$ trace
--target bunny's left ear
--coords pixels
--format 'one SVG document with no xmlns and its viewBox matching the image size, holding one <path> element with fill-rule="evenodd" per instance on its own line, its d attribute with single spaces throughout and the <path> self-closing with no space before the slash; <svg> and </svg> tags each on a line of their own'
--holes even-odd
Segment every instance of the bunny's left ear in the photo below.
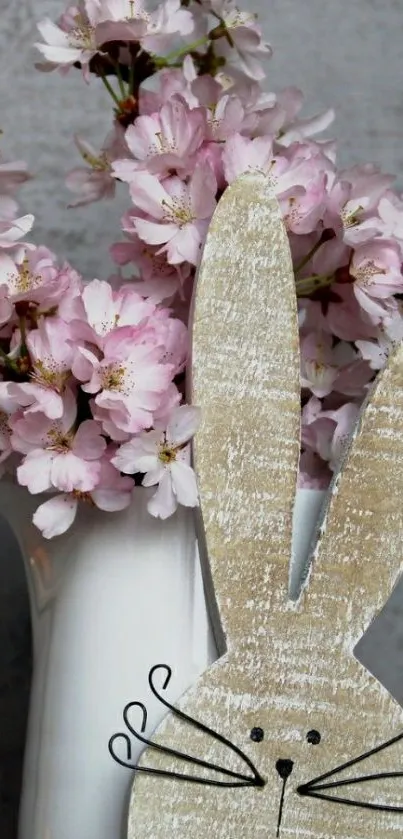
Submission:
<svg viewBox="0 0 403 839">
<path fill-rule="evenodd" d="M 287 234 L 278 202 L 273 195 L 268 177 L 257 172 L 239 177 L 224 193 L 211 222 L 196 286 L 192 332 L 192 356 L 189 374 L 192 378 L 192 402 L 202 407 L 202 422 L 194 442 L 195 465 L 199 480 L 202 516 L 207 545 L 208 561 L 213 578 L 214 591 L 209 593 L 219 601 L 220 620 L 229 647 L 241 643 L 250 621 L 249 599 L 267 589 L 268 567 L 270 563 L 270 588 L 278 588 L 280 596 L 287 597 L 293 513 L 300 445 L 300 424 L 299 339 L 294 274 Z M 230 579 L 239 581 L 236 601 L 228 596 Z"/>
<path fill-rule="evenodd" d="M 352 642 L 358 640 L 374 615 L 384 604 L 403 568 L 403 343 L 390 358 L 384 370 L 380 373 L 365 402 L 339 471 L 335 478 L 319 525 L 317 542 L 312 558 L 311 575 L 302 594 L 300 606 L 309 609 L 322 596 L 326 615 L 327 597 L 326 592 L 332 593 L 333 599 L 345 597 L 357 603 L 347 628 Z"/>
</svg>

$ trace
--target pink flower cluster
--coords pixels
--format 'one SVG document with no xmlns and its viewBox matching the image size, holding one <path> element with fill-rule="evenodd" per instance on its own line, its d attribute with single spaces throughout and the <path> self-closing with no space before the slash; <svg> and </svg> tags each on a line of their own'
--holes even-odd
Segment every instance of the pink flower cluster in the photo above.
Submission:
<svg viewBox="0 0 403 839">
<path fill-rule="evenodd" d="M 182 321 L 172 316 L 170 310 L 157 305 L 125 283 L 115 290 L 109 283 L 95 279 L 86 285 L 69 264 L 59 265 L 49 250 L 19 242 L 28 224 L 12 218 L 10 194 L 26 173 L 21 164 L 3 164 L 0 169 L 1 187 L 0 207 L 9 208 L 9 233 L 3 238 L 0 262 L 0 468 L 15 472 L 18 482 L 32 493 L 53 493 L 38 507 L 33 521 L 48 539 L 63 532 L 72 524 L 80 499 L 107 511 L 120 510 L 129 505 L 134 479 L 123 474 L 145 473 L 144 483 L 158 488 L 148 504 L 151 514 L 163 517 L 170 515 L 179 503 L 192 506 L 198 503 L 195 476 L 189 464 L 189 441 L 198 426 L 198 409 L 183 405 L 177 383 L 187 359 L 187 330 Z"/>
<path fill-rule="evenodd" d="M 219 196 L 238 175 L 251 169 L 265 172 L 281 207 L 292 253 L 299 306 L 301 346 L 302 439 L 300 482 L 303 486 L 325 487 L 337 464 L 357 413 L 373 378 L 403 334 L 402 292 L 403 230 L 403 201 L 392 189 L 393 178 L 366 164 L 339 171 L 334 141 L 313 139 L 332 124 L 332 110 L 310 119 L 301 119 L 302 93 L 293 87 L 275 94 L 262 91 L 264 72 L 261 60 L 272 55 L 253 14 L 239 10 L 232 0 L 191 0 L 182 6 L 179 0 L 167 0 L 152 12 L 139 0 L 86 0 L 76 9 L 70 7 L 57 26 L 47 21 L 39 26 L 45 43 L 38 46 L 52 68 L 78 64 L 88 80 L 92 73 L 101 78 L 114 100 L 114 129 L 99 153 L 76 140 L 88 167 L 70 175 L 68 183 L 79 195 L 78 204 L 113 194 L 117 182 L 127 184 L 131 203 L 121 222 L 126 241 L 112 245 L 112 255 L 120 267 L 135 265 L 130 287 L 156 306 L 165 301 L 185 318 L 192 285 L 209 224 Z M 116 352 L 116 338 L 107 339 L 102 347 L 106 360 L 96 361 L 97 352 L 84 347 L 74 361 L 75 376 L 87 393 L 102 393 L 103 366 L 109 364 L 109 352 Z M 108 410 L 108 434 L 116 427 L 129 434 L 119 407 L 104 395 L 97 397 L 96 421 L 101 422 L 101 411 Z M 129 410 L 131 424 L 137 422 L 137 405 Z M 127 455 L 132 463 L 139 463 L 135 451 Z"/>
</svg>

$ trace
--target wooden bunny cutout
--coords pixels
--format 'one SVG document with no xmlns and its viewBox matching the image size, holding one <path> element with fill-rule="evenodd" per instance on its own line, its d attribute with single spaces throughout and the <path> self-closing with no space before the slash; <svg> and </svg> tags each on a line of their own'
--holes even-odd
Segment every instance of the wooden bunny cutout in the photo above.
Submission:
<svg viewBox="0 0 403 839">
<path fill-rule="evenodd" d="M 298 604 L 288 601 L 288 586 L 292 517 L 298 460 L 300 401 L 297 317 L 293 274 L 287 238 L 279 209 L 266 176 L 251 173 L 233 184 L 221 199 L 210 228 L 198 280 L 193 327 L 193 402 L 203 407 L 203 423 L 195 444 L 195 464 L 199 479 L 207 559 L 206 584 L 213 618 L 218 628 L 218 614 L 226 647 L 222 655 L 179 702 L 180 716 L 172 709 L 144 752 L 134 777 L 129 816 L 129 839 L 375 839 L 395 839 L 403 829 L 403 722 L 401 709 L 353 655 L 354 646 L 389 595 L 402 569 L 403 523 L 403 350 L 398 350 L 371 393 L 343 466 L 335 481 L 314 558 L 314 568 Z M 150 689 L 168 706 L 166 691 L 171 674 L 167 662 L 156 663 L 150 674 Z M 126 720 L 133 735 L 145 739 L 145 707 L 135 702 Z"/>
</svg>

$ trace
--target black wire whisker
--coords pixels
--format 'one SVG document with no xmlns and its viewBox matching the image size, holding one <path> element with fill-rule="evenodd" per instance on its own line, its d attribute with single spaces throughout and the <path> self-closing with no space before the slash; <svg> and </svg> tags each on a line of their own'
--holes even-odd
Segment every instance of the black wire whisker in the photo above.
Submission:
<svg viewBox="0 0 403 839">
<path fill-rule="evenodd" d="M 369 751 L 340 765 L 329 771 L 301 785 L 301 789 L 304 789 L 314 787 L 319 783 L 371 757 L 392 746 L 396 743 L 403 739 L 403 731 L 399 734 L 392 738 L 388 741 L 375 747 Z"/>
<path fill-rule="evenodd" d="M 325 784 L 313 785 L 315 786 L 310 785 L 306 788 L 313 791 L 342 787 L 340 786 L 347 786 L 361 783 L 370 782 L 384 779 L 403 778 L 403 771 L 393 771 L 391 772 L 387 772 L 377 773 L 339 780 Z"/>
<path fill-rule="evenodd" d="M 403 778 L 403 771 L 394 771 L 375 773 L 349 778 L 338 779 L 326 783 L 322 782 L 363 761 L 389 748 L 403 739 L 403 732 L 357 757 L 348 761 L 300 786 L 296 790 L 299 795 L 324 800 L 349 806 L 359 807 L 372 810 L 403 813 L 403 806 L 382 804 L 374 802 L 369 802 L 343 798 L 327 794 L 322 791 L 353 785 L 395 778 Z"/>
<path fill-rule="evenodd" d="M 151 668 L 148 679 L 150 688 L 154 696 L 177 717 L 216 740 L 227 747 L 240 757 L 252 771 L 252 776 L 246 775 L 190 755 L 178 751 L 154 742 L 143 736 L 147 722 L 147 710 L 143 703 L 136 701 L 127 703 L 123 711 L 123 720 L 128 731 L 138 740 L 149 748 L 163 753 L 167 756 L 213 771 L 234 779 L 230 781 L 225 781 L 181 773 L 173 771 L 135 765 L 131 763 L 131 751 L 130 740 L 127 734 L 118 732 L 111 737 L 108 744 L 109 751 L 113 759 L 120 765 L 135 771 L 157 776 L 212 786 L 229 787 L 263 787 L 265 782 L 248 756 L 239 748 L 229 740 L 204 724 L 199 722 L 178 709 L 162 697 L 155 686 L 153 679 L 156 671 L 162 669 L 166 670 L 166 676 L 161 690 L 166 690 L 172 675 L 172 670 L 168 665 L 160 664 Z M 142 720 L 140 732 L 135 729 L 129 719 L 129 714 L 133 707 L 139 707 L 142 712 Z M 118 739 L 124 739 L 127 746 L 127 761 L 122 760 L 115 752 L 115 744 Z"/>
<path fill-rule="evenodd" d="M 192 718 L 171 704 L 163 697 L 158 693 L 153 683 L 153 677 L 155 670 L 163 668 L 167 670 L 167 677 L 163 686 L 163 690 L 167 687 L 171 678 L 172 672 L 171 668 L 167 665 L 156 665 L 150 670 L 149 677 L 149 682 L 150 688 L 156 698 L 176 716 L 183 721 L 192 725 L 197 729 L 211 736 L 219 742 L 229 748 L 247 764 L 253 773 L 254 777 L 262 782 L 263 780 L 250 758 L 238 747 L 228 739 L 199 721 Z M 260 786 L 264 785 L 264 781 L 263 783 L 256 784 Z"/>
<path fill-rule="evenodd" d="M 297 791 L 299 794 L 304 796 L 341 804 L 349 806 L 353 806 L 376 811 L 383 811 L 399 813 L 403 813 L 403 807 L 395 805 L 386 805 L 369 802 L 364 802 L 351 799 L 346 799 L 317 792 L 313 789 L 309 788 L 299 787 Z"/>
<path fill-rule="evenodd" d="M 229 770 L 199 758 L 184 754 L 178 751 L 151 741 L 141 735 L 132 725 L 129 720 L 128 715 L 132 707 L 139 704 L 138 702 L 128 703 L 123 712 L 123 718 L 128 729 L 134 737 L 143 743 L 148 747 L 165 754 L 205 768 L 211 769 L 234 778 L 250 782 L 251 778 L 240 773 Z M 141 732 L 145 729 L 142 727 Z"/>
</svg>

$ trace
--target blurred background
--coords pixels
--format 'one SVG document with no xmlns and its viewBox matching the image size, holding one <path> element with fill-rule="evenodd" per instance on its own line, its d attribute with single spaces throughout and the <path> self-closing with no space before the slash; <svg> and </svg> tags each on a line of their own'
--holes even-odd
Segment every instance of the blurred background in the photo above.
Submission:
<svg viewBox="0 0 403 839">
<path fill-rule="evenodd" d="M 247 0 L 239 5 L 258 12 L 265 35 L 274 48 L 274 56 L 267 66 L 266 89 L 275 91 L 286 85 L 298 85 L 305 94 L 307 116 L 332 106 L 336 109 L 337 119 L 329 133 L 339 141 L 339 160 L 342 166 L 372 161 L 398 177 L 398 185 L 403 191 L 403 0 L 254 0 Z M 36 22 L 46 16 L 56 19 L 65 6 L 61 0 L 0 0 L 0 128 L 4 131 L 0 150 L 10 158 L 25 158 L 35 179 L 21 190 L 20 199 L 23 209 L 36 215 L 34 239 L 67 258 L 86 277 L 106 278 L 112 269 L 107 247 L 119 236 L 119 218 L 127 203 L 124 186 L 118 201 L 73 210 L 66 207 L 70 197 L 64 186 L 64 175 L 80 161 L 71 137 L 77 131 L 99 145 L 108 131 L 111 115 L 110 100 L 96 79 L 86 86 L 77 70 L 62 79 L 57 73 L 42 74 L 34 70 Z M 22 566 L 10 535 L 1 527 L 0 536 L 0 839 L 15 839 L 15 824 L 30 675 L 30 641 L 28 607 Z"/>
</svg>

